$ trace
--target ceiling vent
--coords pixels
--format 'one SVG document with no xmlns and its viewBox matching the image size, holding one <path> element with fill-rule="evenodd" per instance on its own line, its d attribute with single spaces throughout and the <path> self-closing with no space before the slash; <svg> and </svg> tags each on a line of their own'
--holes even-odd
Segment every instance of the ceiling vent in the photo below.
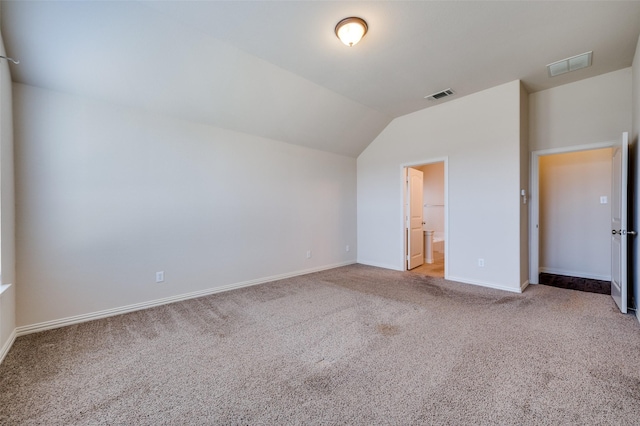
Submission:
<svg viewBox="0 0 640 426">
<path fill-rule="evenodd" d="M 561 60 L 547 65 L 549 77 L 552 77 L 573 71 L 591 66 L 592 62 L 592 51 L 590 51 L 585 53 Z"/>
<path fill-rule="evenodd" d="M 434 93 L 425 97 L 425 99 L 431 100 L 434 101 L 453 95 L 455 93 L 452 89 L 448 88 L 439 92 Z"/>
</svg>

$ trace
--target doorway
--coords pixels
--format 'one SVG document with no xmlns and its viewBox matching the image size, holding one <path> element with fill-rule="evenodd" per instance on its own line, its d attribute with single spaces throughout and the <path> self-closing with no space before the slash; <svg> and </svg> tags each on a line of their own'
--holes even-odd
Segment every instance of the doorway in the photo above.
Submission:
<svg viewBox="0 0 640 426">
<path fill-rule="evenodd" d="M 586 286 L 593 285 L 598 281 L 611 282 L 611 229 L 612 173 L 611 158 L 614 142 L 602 144 L 536 152 L 532 153 L 532 178 L 530 280 L 531 284 L 558 282 L 579 283 L 584 281 Z"/>
<path fill-rule="evenodd" d="M 447 219 L 447 207 L 446 203 L 447 193 L 446 171 L 447 167 L 446 160 L 439 160 L 405 167 L 404 172 L 406 185 L 404 193 L 405 239 L 405 269 L 420 274 L 434 277 L 445 278 L 447 259 L 446 253 Z M 417 224 L 419 228 L 415 229 Z"/>
</svg>

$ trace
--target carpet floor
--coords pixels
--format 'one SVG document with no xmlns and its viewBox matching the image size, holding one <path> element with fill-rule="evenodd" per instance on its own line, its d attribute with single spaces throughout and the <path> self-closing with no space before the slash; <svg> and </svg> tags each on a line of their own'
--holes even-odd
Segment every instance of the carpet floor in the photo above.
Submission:
<svg viewBox="0 0 640 426">
<path fill-rule="evenodd" d="M 360 265 L 353 265 L 43 332 L 18 338 L 0 367 L 0 425 L 14 425 L 361 424 L 511 424 L 528 425 L 589 424 L 637 424 L 640 417 L 640 326 L 634 316 L 620 314 L 609 296 L 542 286 L 529 286 L 523 295 Z"/>
</svg>

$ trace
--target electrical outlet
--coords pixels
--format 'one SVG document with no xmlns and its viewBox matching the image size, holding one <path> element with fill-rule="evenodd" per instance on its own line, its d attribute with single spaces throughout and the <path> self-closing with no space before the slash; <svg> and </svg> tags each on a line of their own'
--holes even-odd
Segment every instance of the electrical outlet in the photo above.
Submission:
<svg viewBox="0 0 640 426">
<path fill-rule="evenodd" d="M 164 282 L 165 278 L 164 277 L 164 271 L 160 271 L 156 272 L 156 283 L 160 283 Z"/>
<path fill-rule="evenodd" d="M 347 244 L 345 248 L 346 252 L 349 252 L 350 250 L 350 246 L 348 245 Z"/>
<path fill-rule="evenodd" d="M 309 259 L 312 257 L 312 251 L 310 250 L 309 249 L 306 253 L 306 258 Z"/>
<path fill-rule="evenodd" d="M 484 259 L 480 258 L 478 260 L 478 265 L 479 267 L 483 267 L 485 266 L 484 261 Z"/>
</svg>

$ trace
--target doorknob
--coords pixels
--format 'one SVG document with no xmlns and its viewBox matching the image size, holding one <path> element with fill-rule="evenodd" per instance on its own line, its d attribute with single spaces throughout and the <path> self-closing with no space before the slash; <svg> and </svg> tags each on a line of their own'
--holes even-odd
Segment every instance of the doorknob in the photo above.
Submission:
<svg viewBox="0 0 640 426">
<path fill-rule="evenodd" d="M 612 230 L 612 235 L 617 235 L 615 234 L 623 235 L 627 235 L 636 236 L 638 232 L 634 231 L 624 231 L 620 230 L 616 231 L 617 230 Z"/>
</svg>

